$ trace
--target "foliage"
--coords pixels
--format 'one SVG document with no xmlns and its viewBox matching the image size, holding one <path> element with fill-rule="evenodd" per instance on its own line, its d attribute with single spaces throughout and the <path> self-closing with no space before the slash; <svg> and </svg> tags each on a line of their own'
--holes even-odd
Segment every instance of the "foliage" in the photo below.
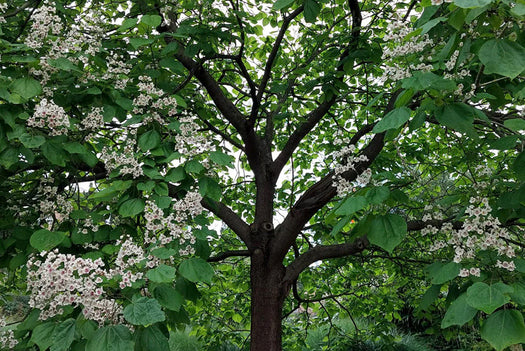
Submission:
<svg viewBox="0 0 525 351">
<path fill-rule="evenodd" d="M 185 0 L 81 1 L 14 0 L 0 3 L 0 206 L 0 296 L 4 314 L 9 314 L 15 301 L 29 300 L 29 312 L 8 326 L 0 319 L 0 348 L 24 350 L 152 350 L 183 349 L 232 350 L 382 349 L 467 348 L 487 344 L 497 350 L 525 342 L 524 306 L 525 140 L 525 3 L 521 0 L 388 1 L 326 0 Z"/>
</svg>

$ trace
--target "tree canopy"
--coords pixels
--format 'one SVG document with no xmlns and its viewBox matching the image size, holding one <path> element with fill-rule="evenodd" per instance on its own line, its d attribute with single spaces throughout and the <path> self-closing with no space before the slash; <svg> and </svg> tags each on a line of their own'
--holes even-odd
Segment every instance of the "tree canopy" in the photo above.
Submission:
<svg viewBox="0 0 525 351">
<path fill-rule="evenodd" d="M 33 350 L 279 350 L 345 350 L 397 345 L 409 333 L 445 349 L 482 345 L 499 350 L 525 343 L 525 265 L 524 254 L 525 196 L 525 2 L 521 0 L 388 1 L 328 0 L 127 0 L 14 0 L 0 3 L 0 273 L 1 296 L 0 349 Z M 19 316 L 4 321 L 13 305 Z"/>
</svg>

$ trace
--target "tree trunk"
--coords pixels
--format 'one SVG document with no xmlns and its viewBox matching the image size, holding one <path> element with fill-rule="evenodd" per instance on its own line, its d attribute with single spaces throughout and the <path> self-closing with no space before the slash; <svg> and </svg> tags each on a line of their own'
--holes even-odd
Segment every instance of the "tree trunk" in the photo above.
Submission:
<svg viewBox="0 0 525 351">
<path fill-rule="evenodd" d="M 270 266 L 261 249 L 257 249 L 252 256 L 251 263 L 251 336 L 250 351 L 282 351 L 282 334 L 281 320 L 283 303 L 288 291 L 283 285 L 284 267 L 281 263 Z"/>
</svg>

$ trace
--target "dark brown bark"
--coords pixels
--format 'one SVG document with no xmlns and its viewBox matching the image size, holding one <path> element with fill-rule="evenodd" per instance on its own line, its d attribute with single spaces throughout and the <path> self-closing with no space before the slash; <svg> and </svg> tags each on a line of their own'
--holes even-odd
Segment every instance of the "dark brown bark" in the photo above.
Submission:
<svg viewBox="0 0 525 351">
<path fill-rule="evenodd" d="M 256 249 L 252 255 L 251 260 L 251 335 L 250 351 L 282 351 L 282 331 L 281 324 L 282 312 L 284 300 L 289 292 L 289 287 L 283 284 L 283 278 L 286 270 L 282 264 L 271 265 L 262 249 Z"/>
</svg>

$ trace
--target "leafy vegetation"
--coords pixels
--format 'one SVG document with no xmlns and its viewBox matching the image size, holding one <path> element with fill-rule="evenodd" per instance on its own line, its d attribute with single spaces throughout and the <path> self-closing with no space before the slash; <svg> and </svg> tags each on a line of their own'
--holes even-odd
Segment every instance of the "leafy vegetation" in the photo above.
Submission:
<svg viewBox="0 0 525 351">
<path fill-rule="evenodd" d="M 0 2 L 0 305 L 0 349 L 31 350 L 402 350 L 519 350 L 525 341 L 525 265 L 524 254 L 525 194 L 525 1 L 500 0 L 398 1 L 316 0 L 129 0 L 15 0 Z"/>
</svg>

